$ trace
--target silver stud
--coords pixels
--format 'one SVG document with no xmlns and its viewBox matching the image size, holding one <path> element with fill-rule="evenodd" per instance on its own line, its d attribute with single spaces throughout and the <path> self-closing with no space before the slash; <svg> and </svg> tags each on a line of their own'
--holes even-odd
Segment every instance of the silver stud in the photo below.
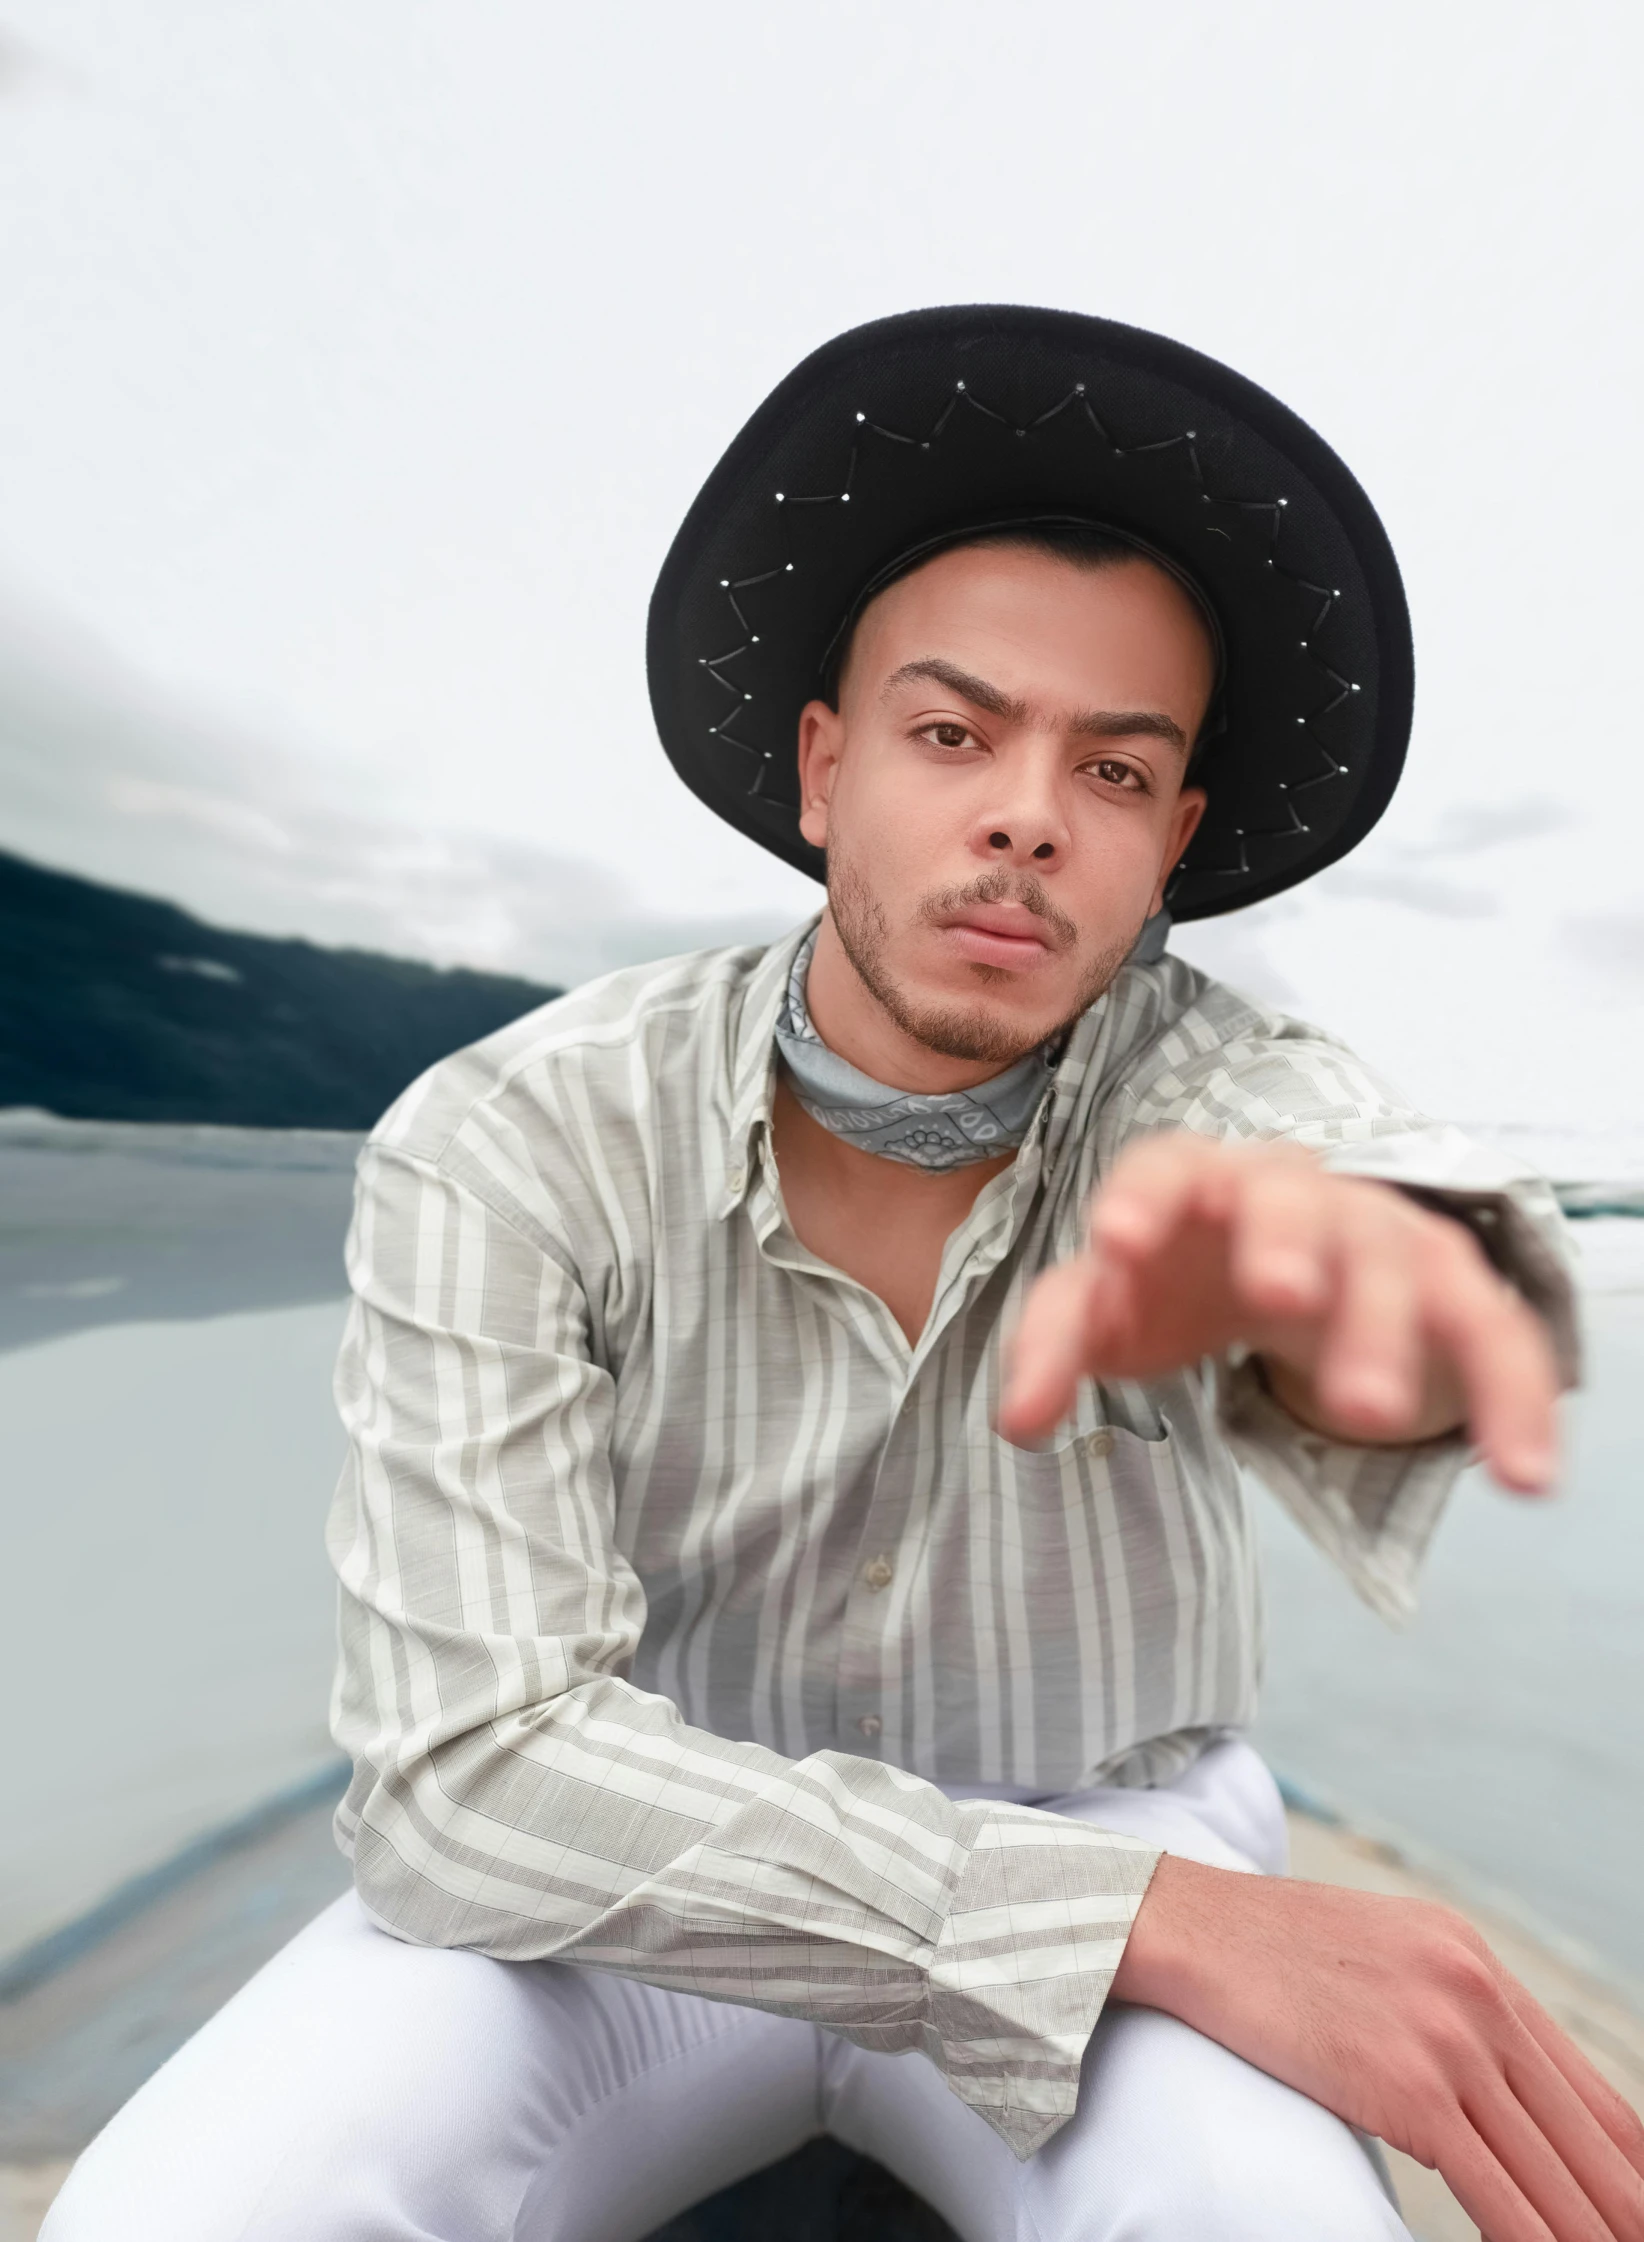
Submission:
<svg viewBox="0 0 1644 2242">
<path fill-rule="evenodd" d="M 794 571 L 794 564 L 789 562 L 786 566 L 786 572 L 790 573 Z"/>
<path fill-rule="evenodd" d="M 1074 394 L 1083 396 L 1086 392 L 1086 385 L 1082 382 L 1074 384 Z"/>
<path fill-rule="evenodd" d="M 1361 688 L 1358 683 L 1352 683 L 1350 689 L 1354 693 L 1360 692 Z"/>
<path fill-rule="evenodd" d="M 957 391 L 964 392 L 966 388 L 966 383 L 962 380 L 957 380 L 956 385 Z"/>
<path fill-rule="evenodd" d="M 1288 504 L 1288 499 L 1284 497 L 1279 497 L 1276 502 L 1279 507 L 1286 507 Z"/>
<path fill-rule="evenodd" d="M 777 491 L 774 495 L 775 503 L 784 503 L 785 494 L 781 491 Z"/>
<path fill-rule="evenodd" d="M 750 641 L 751 644 L 756 644 L 760 643 L 758 634 L 753 634 Z"/>
<path fill-rule="evenodd" d="M 850 495 L 847 491 L 840 494 L 840 503 L 850 503 Z"/>
<path fill-rule="evenodd" d="M 1185 432 L 1187 441 L 1196 441 L 1196 431 L 1191 429 Z"/>
<path fill-rule="evenodd" d="M 720 579 L 720 588 L 729 588 L 730 579 Z"/>
<path fill-rule="evenodd" d="M 855 415 L 855 419 L 858 424 L 864 423 L 866 418 L 865 413 L 858 411 Z"/>
<path fill-rule="evenodd" d="M 751 693 L 745 692 L 744 697 L 745 702 L 751 702 L 753 697 Z"/>
</svg>

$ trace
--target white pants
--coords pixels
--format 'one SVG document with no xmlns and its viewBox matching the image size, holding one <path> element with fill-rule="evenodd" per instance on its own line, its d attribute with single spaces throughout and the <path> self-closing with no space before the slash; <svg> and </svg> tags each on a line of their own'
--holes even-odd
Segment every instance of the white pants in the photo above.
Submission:
<svg viewBox="0 0 1644 2242">
<path fill-rule="evenodd" d="M 826 2132 L 886 2165 L 970 2242 L 1382 2242 L 1407 2234 L 1358 2136 L 1325 2110 L 1167 2015 L 1113 2004 L 1092 2036 L 1075 2117 L 1039 2154 L 1021 2163 L 921 2057 L 864 2053 L 816 2026 L 553 1963 L 508 1964 L 467 1952 L 413 1948 L 376 1930 L 350 1894 L 313 1922 L 145 2085 L 78 2162 L 40 2242 L 635 2242 L 678 2211 Z M 1220 1742 L 1176 1785 L 1153 1792 L 1098 1790 L 1043 1803 L 1219 1866 L 1283 1870 L 1285 1825 L 1272 1778 L 1248 1744 Z"/>
</svg>

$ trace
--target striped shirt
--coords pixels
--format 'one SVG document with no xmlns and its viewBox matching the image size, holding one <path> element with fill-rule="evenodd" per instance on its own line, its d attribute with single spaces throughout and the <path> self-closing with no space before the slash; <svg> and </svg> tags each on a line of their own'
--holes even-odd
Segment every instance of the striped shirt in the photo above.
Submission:
<svg viewBox="0 0 1644 2242">
<path fill-rule="evenodd" d="M 773 1030 L 800 932 L 766 950 L 716 951 L 611 975 L 436 1066 L 387 1115 L 363 1153 L 349 1261 L 354 1300 L 336 1388 L 351 1446 L 328 1537 L 343 1592 L 335 1732 L 356 1766 L 338 1828 L 372 1915 L 401 1938 L 517 1959 L 552 1957 L 815 2020 L 872 2049 L 918 2049 L 1025 2156 L 1073 2112 L 1081 2058 L 1157 1855 L 1141 1842 L 1003 1799 L 947 1796 L 968 1786 L 1046 1793 L 1169 1780 L 1217 1733 L 1251 1720 L 1262 1645 L 1256 1564 L 1238 1461 L 1251 1465 L 1373 1606 L 1398 1617 L 1464 1449 L 1458 1439 L 1400 1451 L 1344 1447 L 1299 1428 L 1238 1362 L 1208 1362 L 1148 1385 L 1090 1383 L 1048 1447 L 1023 1453 L 994 1434 L 1002 1334 L 1035 1274 L 1077 1248 L 1083 1202 L 1130 1138 L 1164 1127 L 1309 1144 L 1334 1168 L 1428 1190 L 1474 1222 L 1494 1257 L 1569 1335 L 1555 1210 L 1546 1187 L 1417 1114 L 1333 1040 L 1257 1007 L 1174 959 L 1128 967 L 1077 1024 L 1026 1142 L 946 1245 L 927 1327 L 911 1346 L 881 1299 L 807 1251 L 786 1222 L 772 1148 Z"/>
</svg>

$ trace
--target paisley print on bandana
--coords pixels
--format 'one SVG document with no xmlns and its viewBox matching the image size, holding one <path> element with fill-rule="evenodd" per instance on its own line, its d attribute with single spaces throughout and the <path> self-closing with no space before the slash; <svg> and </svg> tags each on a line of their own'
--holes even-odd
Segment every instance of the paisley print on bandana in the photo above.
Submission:
<svg viewBox="0 0 1644 2242">
<path fill-rule="evenodd" d="M 1037 1048 L 999 1075 L 968 1090 L 926 1095 L 892 1089 L 862 1074 L 823 1043 L 810 1022 L 804 992 L 817 936 L 812 932 L 795 959 L 774 1035 L 795 1093 L 804 1109 L 830 1132 L 861 1149 L 936 1173 L 997 1157 L 1021 1146 L 1052 1080 L 1063 1037 Z"/>
</svg>

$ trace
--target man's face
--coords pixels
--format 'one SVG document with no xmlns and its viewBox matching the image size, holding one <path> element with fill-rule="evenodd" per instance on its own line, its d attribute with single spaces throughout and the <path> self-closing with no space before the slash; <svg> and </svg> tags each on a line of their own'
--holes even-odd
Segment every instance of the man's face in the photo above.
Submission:
<svg viewBox="0 0 1644 2242">
<path fill-rule="evenodd" d="M 1009 1063 L 1086 1008 L 1117 972 L 1198 822 L 1205 796 L 1182 785 L 1186 762 L 1215 682 L 1207 628 L 1187 594 L 1163 571 L 1140 559 L 1091 570 L 1033 550 L 981 545 L 942 554 L 891 586 L 862 615 L 834 710 L 815 700 L 800 717 L 801 830 L 828 853 L 829 909 L 852 965 L 898 1026 L 931 1049 L 961 1060 Z"/>
</svg>

